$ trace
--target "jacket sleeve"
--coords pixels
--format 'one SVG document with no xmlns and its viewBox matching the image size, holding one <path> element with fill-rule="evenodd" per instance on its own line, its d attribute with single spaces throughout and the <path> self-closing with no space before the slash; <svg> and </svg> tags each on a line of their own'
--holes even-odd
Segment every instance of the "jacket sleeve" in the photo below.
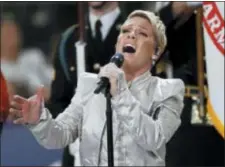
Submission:
<svg viewBox="0 0 225 167">
<path fill-rule="evenodd" d="M 58 115 L 56 119 L 53 119 L 51 114 L 48 109 L 44 108 L 44 105 L 42 108 L 42 112 L 39 123 L 35 125 L 27 125 L 30 130 L 35 137 L 39 144 L 40 144 L 46 148 L 51 149 L 56 149 L 63 148 L 69 144 L 75 141 L 78 136 L 78 131 L 82 117 L 83 113 L 83 108 L 82 91 L 84 86 L 83 85 L 85 84 L 79 84 L 79 80 L 78 82 L 78 87 L 76 93 L 72 99 L 70 104 L 69 105 L 62 113 Z"/>
<path fill-rule="evenodd" d="M 150 107 L 149 111 L 146 111 L 139 101 L 133 97 L 129 90 L 127 89 L 123 92 L 119 94 L 112 100 L 112 104 L 117 114 L 118 119 L 122 121 L 125 127 L 132 136 L 137 143 L 146 150 L 151 151 L 155 151 L 168 142 L 179 126 L 181 121 L 180 119 L 180 115 L 183 108 L 183 104 L 184 86 L 183 82 L 181 80 L 177 80 L 172 83 L 169 83 L 173 85 L 168 86 L 166 92 L 162 92 L 162 94 L 170 94 L 166 98 L 161 101 L 156 105 L 151 105 L 156 107 Z M 149 114 L 153 111 L 158 113 L 157 119 L 153 119 L 153 117 Z"/>
<path fill-rule="evenodd" d="M 47 104 L 46 103 L 47 108 L 49 108 L 53 118 L 56 118 L 69 104 L 74 94 L 74 84 L 73 86 L 72 82 L 69 82 L 66 77 L 64 71 L 60 62 L 59 55 L 59 47 L 58 47 L 55 55 L 54 62 L 54 74 L 51 86 L 51 93 L 50 98 Z"/>
</svg>

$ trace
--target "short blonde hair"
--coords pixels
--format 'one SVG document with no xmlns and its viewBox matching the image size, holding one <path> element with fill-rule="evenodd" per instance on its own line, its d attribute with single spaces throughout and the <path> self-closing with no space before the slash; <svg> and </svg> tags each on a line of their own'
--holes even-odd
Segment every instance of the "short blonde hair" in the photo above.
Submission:
<svg viewBox="0 0 225 167">
<path fill-rule="evenodd" d="M 138 16 L 143 17 L 149 20 L 153 27 L 153 32 L 156 38 L 157 56 L 160 56 L 163 52 L 167 44 L 166 31 L 165 33 L 166 29 L 165 26 L 158 16 L 156 16 L 153 12 L 141 10 L 136 10 L 129 14 L 128 19 L 133 17 Z"/>
</svg>

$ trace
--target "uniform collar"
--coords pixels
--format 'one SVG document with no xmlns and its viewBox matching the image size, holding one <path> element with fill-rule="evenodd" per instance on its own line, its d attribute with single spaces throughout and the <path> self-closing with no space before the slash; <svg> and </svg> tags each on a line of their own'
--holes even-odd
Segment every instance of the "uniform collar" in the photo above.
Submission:
<svg viewBox="0 0 225 167">
<path fill-rule="evenodd" d="M 95 34 L 95 25 L 97 20 L 100 20 L 102 24 L 101 30 L 102 34 L 103 40 L 105 39 L 107 35 L 110 30 L 111 26 L 112 27 L 116 20 L 119 16 L 121 12 L 118 6 L 117 8 L 116 8 L 112 11 L 103 15 L 104 16 L 99 17 L 95 15 L 90 12 L 89 15 L 89 19 L 92 35 L 94 38 Z"/>
</svg>

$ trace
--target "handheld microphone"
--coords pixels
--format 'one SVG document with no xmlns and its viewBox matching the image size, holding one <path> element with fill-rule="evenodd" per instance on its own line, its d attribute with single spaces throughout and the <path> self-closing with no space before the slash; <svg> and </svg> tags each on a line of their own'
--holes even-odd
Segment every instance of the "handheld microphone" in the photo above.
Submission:
<svg viewBox="0 0 225 167">
<path fill-rule="evenodd" d="M 101 77 L 100 82 L 99 80 L 98 85 L 94 92 L 96 94 L 100 93 L 101 91 L 109 86 L 109 79 L 106 77 Z M 116 66 L 120 68 L 122 65 L 124 61 L 124 56 L 122 54 L 118 53 L 116 53 L 110 60 L 110 62 L 115 64 Z"/>
</svg>

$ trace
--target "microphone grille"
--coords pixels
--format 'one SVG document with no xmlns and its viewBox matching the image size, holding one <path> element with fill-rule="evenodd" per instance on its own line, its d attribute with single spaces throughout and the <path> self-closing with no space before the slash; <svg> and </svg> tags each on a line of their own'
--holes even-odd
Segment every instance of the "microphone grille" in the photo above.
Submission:
<svg viewBox="0 0 225 167">
<path fill-rule="evenodd" d="M 120 53 L 116 53 L 110 60 L 110 62 L 115 63 L 117 66 L 118 67 L 120 68 L 122 65 L 124 61 L 124 56 Z"/>
</svg>

